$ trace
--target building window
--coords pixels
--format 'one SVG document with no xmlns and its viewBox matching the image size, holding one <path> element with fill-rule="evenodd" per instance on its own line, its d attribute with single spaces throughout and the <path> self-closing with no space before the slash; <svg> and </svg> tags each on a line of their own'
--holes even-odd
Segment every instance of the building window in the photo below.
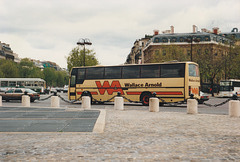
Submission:
<svg viewBox="0 0 240 162">
<path fill-rule="evenodd" d="M 159 50 L 155 50 L 155 55 L 159 55 Z"/>
<path fill-rule="evenodd" d="M 160 39 L 159 38 L 155 38 L 154 41 L 154 43 L 159 43 L 160 41 Z"/>
<path fill-rule="evenodd" d="M 172 56 L 175 57 L 176 55 L 176 50 L 174 48 L 172 51 Z"/>
<path fill-rule="evenodd" d="M 162 40 L 165 44 L 166 42 L 167 44 L 168 40 L 167 38 L 163 38 Z"/>
<path fill-rule="evenodd" d="M 193 41 L 198 42 L 202 41 L 201 37 L 196 37 L 198 38 L 194 38 L 196 39 Z"/>
<path fill-rule="evenodd" d="M 165 56 L 166 56 L 166 50 L 164 48 L 162 51 L 162 55 Z"/>
<path fill-rule="evenodd" d="M 210 41 L 210 37 L 209 36 L 205 36 L 204 40 L 205 38 L 205 41 Z"/>
<path fill-rule="evenodd" d="M 207 49 L 205 49 L 205 54 L 209 54 L 209 50 Z"/>
<path fill-rule="evenodd" d="M 182 42 L 184 42 L 184 38 L 182 37 L 180 37 L 179 41 Z"/>
<path fill-rule="evenodd" d="M 173 42 L 177 42 L 177 38 L 175 37 L 173 37 L 173 39 L 172 37 L 170 41 Z"/>
<path fill-rule="evenodd" d="M 221 55 L 222 56 L 224 56 L 223 51 L 221 49 L 219 52 Z"/>
</svg>

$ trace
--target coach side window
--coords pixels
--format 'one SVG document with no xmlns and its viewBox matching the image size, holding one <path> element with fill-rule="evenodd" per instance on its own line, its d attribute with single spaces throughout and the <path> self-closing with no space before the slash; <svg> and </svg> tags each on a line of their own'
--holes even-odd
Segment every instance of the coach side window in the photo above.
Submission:
<svg viewBox="0 0 240 162">
<path fill-rule="evenodd" d="M 161 77 L 164 78 L 173 78 L 184 77 L 185 73 L 185 64 L 165 64 L 161 65 Z"/>
<path fill-rule="evenodd" d="M 121 78 L 125 79 L 132 78 L 139 78 L 140 76 L 140 67 L 138 66 L 126 66 L 122 68 L 122 71 L 123 75 L 122 73 L 123 77 Z"/>
<path fill-rule="evenodd" d="M 103 79 L 104 69 L 103 67 L 95 67 L 97 68 L 93 67 L 95 68 L 90 68 L 86 69 L 86 79 Z"/>
<path fill-rule="evenodd" d="M 148 65 L 146 66 L 142 66 L 141 69 L 141 78 L 158 78 L 160 73 L 159 65 Z"/>
<path fill-rule="evenodd" d="M 121 67 L 105 67 L 105 74 L 104 79 L 120 79 L 121 77 Z"/>
<path fill-rule="evenodd" d="M 82 69 L 78 69 L 77 81 L 75 82 L 78 84 L 82 84 L 85 78 L 85 68 L 80 68 Z"/>
<path fill-rule="evenodd" d="M 74 69 L 72 69 L 71 76 L 70 80 L 71 78 L 70 83 L 70 87 L 75 87 L 76 83 L 76 80 L 77 70 L 75 67 Z M 25 84 L 26 86 L 26 83 Z"/>
</svg>

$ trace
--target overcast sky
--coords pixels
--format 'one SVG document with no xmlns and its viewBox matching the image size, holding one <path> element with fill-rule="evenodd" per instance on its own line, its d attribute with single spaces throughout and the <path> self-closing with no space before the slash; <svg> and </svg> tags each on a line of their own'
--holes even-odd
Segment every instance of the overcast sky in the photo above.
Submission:
<svg viewBox="0 0 240 162">
<path fill-rule="evenodd" d="M 102 65 L 112 65 L 123 64 L 132 47 L 135 40 L 144 37 L 145 34 L 153 34 L 154 29 L 161 31 L 170 29 L 170 25 L 174 25 L 176 33 L 192 32 L 192 24 L 197 25 L 199 30 L 203 28 L 211 29 L 218 26 L 222 32 L 229 32 L 236 26 L 240 31 L 240 0 L 140 0 L 47 0 L 0 0 L 0 41 L 9 44 L 13 51 L 18 54 L 20 58 L 30 58 L 55 62 L 63 68 L 67 68 L 66 58 L 72 49 L 78 46 L 76 44 L 80 38 L 89 38 L 93 44 L 87 47 L 94 50 L 98 59 Z"/>
</svg>

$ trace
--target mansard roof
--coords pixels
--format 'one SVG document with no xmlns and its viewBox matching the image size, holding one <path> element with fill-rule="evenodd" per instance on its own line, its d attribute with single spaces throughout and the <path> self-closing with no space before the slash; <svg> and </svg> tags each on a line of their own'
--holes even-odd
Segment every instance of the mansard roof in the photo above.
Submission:
<svg viewBox="0 0 240 162">
<path fill-rule="evenodd" d="M 169 43 L 167 42 L 176 43 L 182 42 L 184 43 L 193 41 L 196 42 L 209 42 L 213 41 L 221 43 L 225 43 L 230 42 L 230 39 L 227 38 L 221 35 L 212 34 L 212 33 L 199 32 L 197 33 L 179 33 L 161 34 L 157 35 L 153 36 L 153 37 L 150 41 L 150 42 L 157 43 Z"/>
</svg>

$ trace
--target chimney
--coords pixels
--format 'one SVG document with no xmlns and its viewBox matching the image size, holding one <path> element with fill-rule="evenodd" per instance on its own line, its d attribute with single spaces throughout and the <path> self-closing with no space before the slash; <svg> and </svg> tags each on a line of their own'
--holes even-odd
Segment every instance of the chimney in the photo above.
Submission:
<svg viewBox="0 0 240 162">
<path fill-rule="evenodd" d="M 195 25 L 193 25 L 193 33 L 194 33 L 198 32 L 196 30 L 197 26 Z"/>
<path fill-rule="evenodd" d="M 172 35 L 174 32 L 174 26 L 170 26 L 171 30 Z"/>
<path fill-rule="evenodd" d="M 218 33 L 219 35 L 219 28 L 218 27 L 214 27 L 213 29 L 213 33 L 217 35 Z"/>
<path fill-rule="evenodd" d="M 157 29 L 153 30 L 154 34 L 154 35 L 158 35 L 159 34 L 159 30 L 155 30 Z"/>
</svg>

